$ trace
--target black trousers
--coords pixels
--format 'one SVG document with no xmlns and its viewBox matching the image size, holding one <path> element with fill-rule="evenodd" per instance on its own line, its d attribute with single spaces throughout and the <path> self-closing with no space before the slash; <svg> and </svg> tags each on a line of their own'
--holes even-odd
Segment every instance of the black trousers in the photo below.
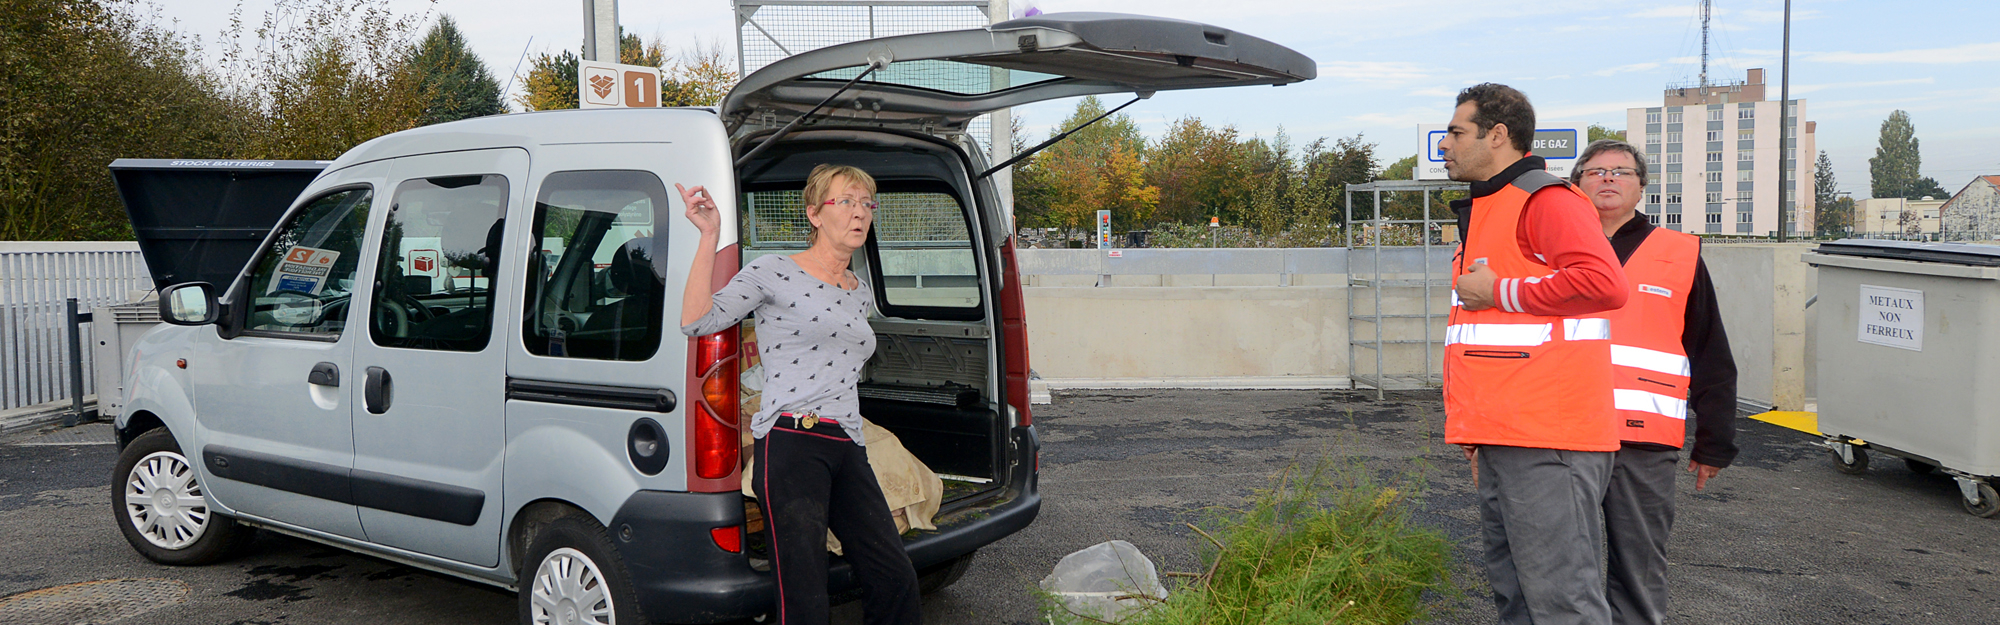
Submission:
<svg viewBox="0 0 2000 625">
<path fill-rule="evenodd" d="M 827 530 L 832 530 L 864 591 L 864 623 L 873 624 L 921 624 L 920 596 L 917 578 L 863 447 L 848 439 L 839 426 L 827 421 L 810 430 L 792 429 L 792 419 L 783 420 L 754 444 L 756 466 L 752 481 L 764 513 L 779 590 L 778 621 L 779 625 L 822 625 L 829 621 Z"/>
</svg>

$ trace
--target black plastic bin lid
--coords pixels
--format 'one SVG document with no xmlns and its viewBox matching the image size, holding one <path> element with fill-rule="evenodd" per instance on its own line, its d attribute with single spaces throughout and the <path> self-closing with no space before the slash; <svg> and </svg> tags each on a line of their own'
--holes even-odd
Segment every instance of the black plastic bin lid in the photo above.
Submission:
<svg viewBox="0 0 2000 625">
<path fill-rule="evenodd" d="M 1910 261 L 1931 262 L 1984 267 L 2000 267 L 2000 246 L 1976 245 L 1960 243 L 1859 239 L 1844 239 L 1820 244 L 1815 251 L 1821 254 Z"/>
<path fill-rule="evenodd" d="M 331 161 L 276 161 L 177 159 L 118 159 L 109 166 L 156 289 L 187 282 L 209 282 L 224 290 L 244 268 L 257 247 L 307 185 L 327 167 Z"/>
</svg>

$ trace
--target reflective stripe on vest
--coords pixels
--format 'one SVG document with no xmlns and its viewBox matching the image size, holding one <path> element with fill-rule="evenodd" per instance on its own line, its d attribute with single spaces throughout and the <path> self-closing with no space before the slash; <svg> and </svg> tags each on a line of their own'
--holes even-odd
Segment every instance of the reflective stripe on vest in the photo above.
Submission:
<svg viewBox="0 0 2000 625">
<path fill-rule="evenodd" d="M 1691 366 L 1682 342 L 1687 302 L 1700 249 L 1698 237 L 1664 229 L 1654 229 L 1623 265 L 1633 290 L 1625 307 L 1610 313 L 1614 341 L 1610 352 L 1616 378 L 1614 395 L 1623 441 L 1658 444 L 1678 448 L 1684 445 Z"/>
<path fill-rule="evenodd" d="M 1614 366 L 1639 368 L 1675 376 L 1686 377 L 1691 375 L 1690 363 L 1687 357 L 1680 354 L 1664 352 L 1633 346 L 1613 343 L 1611 350 L 1611 359 Z"/>
<path fill-rule="evenodd" d="M 1611 323 L 1599 315 L 1576 317 L 1544 316 L 1521 312 L 1522 288 L 1553 273 L 1545 262 L 1522 253 L 1516 228 L 1534 192 L 1556 185 L 1542 201 L 1557 202 L 1546 214 L 1553 219 L 1575 219 L 1577 227 L 1596 228 L 1598 216 L 1585 198 L 1545 171 L 1531 170 L 1494 193 L 1473 199 L 1465 235 L 1454 263 L 1454 285 L 1475 260 L 1482 260 L 1496 276 L 1494 299 L 1505 306 L 1468 312 L 1455 299 L 1447 327 L 1444 362 L 1445 440 L 1454 444 L 1485 444 L 1584 451 L 1614 451 L 1619 448 L 1610 351 Z"/>
<path fill-rule="evenodd" d="M 1640 390 L 1617 388 L 1614 392 L 1615 407 L 1621 411 L 1634 411 L 1669 417 L 1684 421 L 1686 417 L 1686 400 Z"/>
<path fill-rule="evenodd" d="M 1465 324 L 1451 325 L 1446 328 L 1445 342 L 1447 346 L 1461 344 L 1475 346 L 1498 347 L 1530 347 L 1543 345 L 1551 340 L 1553 327 L 1551 323 L 1537 324 Z"/>
</svg>

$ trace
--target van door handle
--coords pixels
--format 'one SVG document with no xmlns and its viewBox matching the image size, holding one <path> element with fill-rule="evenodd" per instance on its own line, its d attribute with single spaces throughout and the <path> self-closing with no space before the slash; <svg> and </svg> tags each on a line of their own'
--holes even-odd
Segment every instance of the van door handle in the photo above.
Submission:
<svg viewBox="0 0 2000 625">
<path fill-rule="evenodd" d="M 332 387 L 340 387 L 340 376 L 338 367 L 332 362 L 321 362 L 314 365 L 308 375 L 309 384 Z"/>
<path fill-rule="evenodd" d="M 390 407 L 393 397 L 393 387 L 391 375 L 384 368 L 371 366 L 365 369 L 364 400 L 366 410 L 371 414 L 384 414 Z"/>
</svg>

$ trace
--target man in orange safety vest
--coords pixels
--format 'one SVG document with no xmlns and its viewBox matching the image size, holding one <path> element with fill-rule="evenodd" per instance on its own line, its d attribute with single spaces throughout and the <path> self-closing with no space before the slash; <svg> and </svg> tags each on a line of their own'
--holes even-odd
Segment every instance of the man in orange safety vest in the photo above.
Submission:
<svg viewBox="0 0 2000 625">
<path fill-rule="evenodd" d="M 1719 311 L 1714 288 L 1700 258 L 1701 242 L 1697 236 L 1657 227 L 1637 211 L 1650 180 L 1645 153 L 1624 141 L 1602 140 L 1588 145 L 1571 176 L 1597 208 L 1603 230 L 1624 268 L 1631 291 L 1626 306 L 1610 313 L 1615 406 L 1622 439 L 1603 506 L 1608 548 L 1607 598 L 1616 624 L 1661 624 L 1668 602 L 1666 546 L 1674 517 L 1675 469 L 1686 438 L 1689 413 L 1696 419 L 1695 440 L 1688 465 L 1698 491 L 1735 457 L 1736 370 Z"/>
</svg>

